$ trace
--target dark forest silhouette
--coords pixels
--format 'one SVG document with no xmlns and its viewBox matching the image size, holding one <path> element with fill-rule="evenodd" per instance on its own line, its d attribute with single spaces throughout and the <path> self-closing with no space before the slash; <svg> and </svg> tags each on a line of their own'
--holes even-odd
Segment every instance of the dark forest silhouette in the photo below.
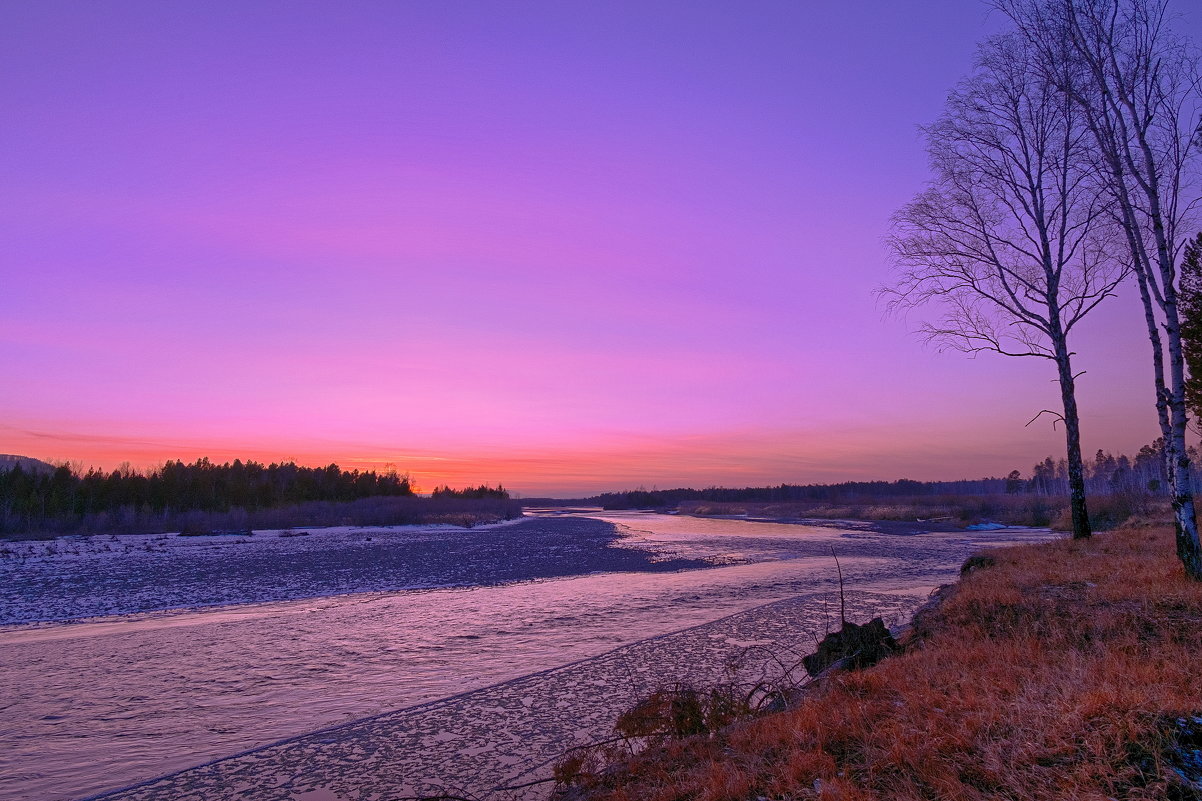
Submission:
<svg viewBox="0 0 1202 801">
<path fill-rule="evenodd" d="M 577 500 L 611 509 L 658 508 L 674 506 L 686 501 L 791 503 L 795 502 L 842 503 L 876 500 L 963 495 L 1036 495 L 1048 497 L 1065 497 L 1069 492 L 1068 466 L 1064 458 L 1057 460 L 1050 456 L 1034 465 L 1027 476 L 1017 469 L 1004 478 L 995 477 L 949 481 L 921 481 L 906 479 L 891 481 L 852 481 L 839 483 L 736 488 L 713 487 L 705 488 L 641 489 L 607 493 Z M 1167 497 L 1169 487 L 1162 439 L 1142 447 L 1135 457 L 1099 451 L 1085 466 L 1086 487 L 1092 495 L 1146 495 L 1150 497 Z M 1195 471 L 1192 479 L 1196 487 L 1202 487 L 1202 475 Z M 525 504 L 537 503 L 537 499 L 526 499 Z"/>
<path fill-rule="evenodd" d="M 487 498 L 500 499 L 508 499 L 511 495 L 500 484 L 495 488 L 482 484 L 477 487 L 467 487 L 461 490 L 455 490 L 448 486 L 436 487 L 432 492 L 431 497 L 435 499 L 449 499 L 453 498 L 468 499 L 483 499 Z"/>
<path fill-rule="evenodd" d="M 502 488 L 456 491 L 446 488 L 442 495 L 431 499 L 415 497 L 409 476 L 392 471 L 346 471 L 333 464 L 323 467 L 306 467 L 289 462 L 267 464 L 237 460 L 219 465 L 204 457 L 191 464 L 171 460 L 158 469 L 142 472 L 121 468 L 108 472 L 92 468 L 83 473 L 65 465 L 49 469 L 29 469 L 20 463 L 0 472 L 0 534 L 49 533 L 143 533 L 178 530 L 190 533 L 206 533 L 213 530 L 326 525 L 385 525 L 434 522 L 470 523 L 520 516 L 520 508 Z"/>
</svg>

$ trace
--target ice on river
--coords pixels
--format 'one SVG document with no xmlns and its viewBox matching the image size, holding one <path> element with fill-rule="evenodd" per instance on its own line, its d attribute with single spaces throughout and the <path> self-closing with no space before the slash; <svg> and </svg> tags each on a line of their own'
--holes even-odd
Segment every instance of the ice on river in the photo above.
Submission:
<svg viewBox="0 0 1202 801">
<path fill-rule="evenodd" d="M 705 565 L 658 557 L 642 550 L 610 547 L 620 537 L 613 524 L 582 519 L 549 521 L 529 518 L 467 529 L 451 526 L 354 527 L 255 532 L 252 536 L 220 535 L 72 536 L 43 541 L 19 541 L 0 544 L 0 624 L 62 620 L 180 608 L 263 602 L 370 592 L 487 585 L 600 571 L 671 570 Z"/>
<path fill-rule="evenodd" d="M 638 641 L 703 624 L 771 602 L 807 596 L 795 619 L 820 622 L 835 600 L 834 546 L 849 587 L 867 600 L 861 611 L 907 609 L 931 587 L 954 577 L 961 561 L 984 544 L 1045 539 L 1040 531 L 958 532 L 897 536 L 869 531 L 627 513 L 545 516 L 489 529 L 311 530 L 310 536 L 201 537 L 60 539 L 51 543 L 10 543 L 0 566 L 0 611 L 8 621 L 49 621 L 0 626 L 0 798 L 62 801 L 142 781 L 270 743 L 369 716 L 392 715 L 363 729 L 421 754 L 420 732 L 439 725 L 426 713 L 396 716 L 402 710 L 584 660 L 601 659 Z M 606 686 L 608 672 L 583 666 L 567 674 L 592 683 L 586 737 L 605 733 L 602 710 L 624 702 L 626 689 Z M 398 784 L 472 774 L 474 767 L 440 751 L 444 764 L 427 764 L 416 758 L 391 768 Z M 472 705 L 501 697 L 490 691 L 453 707 L 491 731 L 515 721 Z M 700 652 L 693 644 L 669 651 L 696 665 L 720 663 L 722 658 Z M 554 701 L 561 724 L 584 714 L 567 696 Z M 527 737 L 504 748 L 546 750 L 556 743 L 551 734 L 542 742 Z M 668 659 L 662 649 L 634 649 L 622 659 Z M 497 752 L 498 765 L 521 764 L 531 753 Z M 156 786 L 154 798 L 178 798 L 170 782 Z M 306 769 L 337 773 L 338 756 L 329 765 L 308 763 Z M 655 675 L 670 675 L 680 666 L 656 662 Z M 556 723 L 549 718 L 538 725 L 553 733 Z M 559 685 L 533 682 L 528 690 Z"/>
</svg>

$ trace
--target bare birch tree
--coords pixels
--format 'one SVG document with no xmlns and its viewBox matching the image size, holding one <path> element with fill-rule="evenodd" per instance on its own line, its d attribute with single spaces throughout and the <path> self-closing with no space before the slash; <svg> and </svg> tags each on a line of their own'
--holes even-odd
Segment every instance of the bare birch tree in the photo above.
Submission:
<svg viewBox="0 0 1202 801">
<path fill-rule="evenodd" d="M 1046 358 L 1055 364 L 1063 409 L 1054 415 L 1064 424 L 1074 537 L 1090 537 L 1070 336 L 1082 319 L 1109 295 L 1123 276 L 1124 269 L 1111 255 L 1114 232 L 1108 197 L 1096 179 L 1089 136 L 1079 109 L 1032 67 L 1033 49 L 1017 34 L 988 39 L 980 48 L 976 72 L 951 93 L 943 117 L 925 130 L 934 176 L 927 189 L 896 213 L 890 244 L 899 273 L 894 285 L 882 290 L 892 311 L 902 312 L 921 307 L 937 307 L 940 319 L 921 328 L 926 337 L 936 344 L 974 354 L 985 351 L 1008 355 Z"/>
<path fill-rule="evenodd" d="M 996 5 L 1014 21 L 1027 42 L 1037 50 L 1040 70 L 1081 109 L 1125 234 L 1126 247 L 1140 293 L 1152 354 L 1156 409 L 1164 441 L 1177 534 L 1177 553 L 1190 577 L 1202 581 L 1202 552 L 1190 479 L 1190 462 L 1185 439 L 1187 428 L 1186 382 L 1178 298 L 1178 265 L 1190 234 L 1198 191 L 1197 174 L 1200 93 L 1196 53 L 1171 30 L 1167 0 L 996 0 Z"/>
<path fill-rule="evenodd" d="M 1185 397 L 1186 405 L 1194 433 L 1202 433 L 1202 346 L 1202 232 L 1186 244 L 1181 265 L 1178 293 L 1183 359 L 1186 368 Z"/>
</svg>

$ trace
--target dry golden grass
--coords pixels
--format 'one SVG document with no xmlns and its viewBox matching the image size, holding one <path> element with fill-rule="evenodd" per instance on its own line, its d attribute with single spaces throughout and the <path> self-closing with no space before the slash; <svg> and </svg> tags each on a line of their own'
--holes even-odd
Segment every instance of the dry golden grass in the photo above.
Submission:
<svg viewBox="0 0 1202 801">
<path fill-rule="evenodd" d="M 835 675 L 789 711 L 741 723 L 714 737 L 681 740 L 630 759 L 594 777 L 592 788 L 569 791 L 595 801 L 744 801 L 748 799 L 1015 799 L 1165 799 L 1172 773 L 1163 763 L 1166 718 L 1202 712 L 1202 585 L 1187 581 L 1174 555 L 1172 530 L 1162 527 L 1129 527 L 1082 542 L 1066 541 L 996 551 L 996 566 L 970 573 L 947 601 L 917 621 L 906 652 L 867 671 Z"/>
</svg>

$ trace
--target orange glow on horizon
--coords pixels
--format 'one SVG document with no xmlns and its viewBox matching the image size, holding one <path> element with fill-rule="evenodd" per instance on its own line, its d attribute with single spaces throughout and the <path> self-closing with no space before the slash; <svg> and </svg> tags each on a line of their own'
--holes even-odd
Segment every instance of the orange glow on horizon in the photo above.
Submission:
<svg viewBox="0 0 1202 801">
<path fill-rule="evenodd" d="M 345 443 L 301 443 L 157 442 L 147 438 L 52 434 L 0 428 L 0 451 L 110 470 L 126 461 L 137 468 L 153 467 L 167 460 L 193 461 L 204 456 L 218 463 L 239 459 L 265 462 L 294 461 L 311 467 L 335 463 L 345 469 L 382 470 L 391 467 L 410 476 L 422 492 L 446 484 L 455 487 L 498 483 L 523 496 L 575 497 L 638 487 L 766 486 L 780 484 L 832 483 L 853 480 L 949 480 L 1004 475 L 1014 468 L 1024 472 L 1045 455 L 1058 453 L 1058 434 L 1034 428 L 999 434 L 969 422 L 941 424 L 937 430 L 912 428 L 908 437 L 900 437 L 894 427 L 884 424 L 843 431 L 776 431 L 751 429 L 723 434 L 653 437 L 628 435 L 582 441 L 572 447 L 513 448 L 495 447 L 397 451 Z M 1131 438 L 1130 453 L 1144 440 L 1138 435 Z"/>
</svg>

